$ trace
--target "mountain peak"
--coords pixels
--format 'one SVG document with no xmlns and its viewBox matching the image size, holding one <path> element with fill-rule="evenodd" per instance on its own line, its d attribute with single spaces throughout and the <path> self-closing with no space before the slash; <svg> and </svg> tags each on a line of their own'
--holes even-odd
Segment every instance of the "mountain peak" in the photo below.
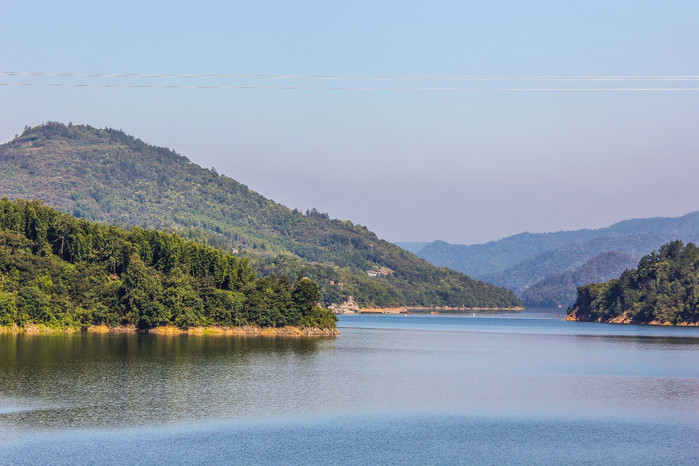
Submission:
<svg viewBox="0 0 699 466">
<path fill-rule="evenodd" d="M 79 217 L 126 226 L 132 225 L 171 230 L 185 237 L 230 250 L 234 249 L 256 261 L 257 268 L 268 274 L 302 274 L 320 282 L 326 302 L 343 302 L 350 294 L 363 305 L 391 306 L 396 305 L 507 307 L 519 305 L 519 301 L 511 292 L 482 283 L 458 272 L 438 268 L 398 247 L 380 239 L 367 229 L 347 221 L 336 220 L 311 209 L 306 215 L 269 200 L 233 179 L 203 168 L 169 149 L 150 145 L 120 130 L 95 128 L 87 125 L 66 125 L 50 122 L 25 130 L 19 137 L 0 147 L 0 197 L 39 199 L 50 205 Z M 372 277 L 366 272 L 383 268 L 394 271 L 388 277 Z"/>
</svg>

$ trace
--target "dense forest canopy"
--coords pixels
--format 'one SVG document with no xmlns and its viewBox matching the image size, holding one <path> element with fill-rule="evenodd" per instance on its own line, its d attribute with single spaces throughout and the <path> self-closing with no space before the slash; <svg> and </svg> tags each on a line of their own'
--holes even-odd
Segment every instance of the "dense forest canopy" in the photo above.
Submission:
<svg viewBox="0 0 699 466">
<path fill-rule="evenodd" d="M 136 225 L 146 228 L 168 229 L 181 236 L 247 256 L 260 273 L 309 277 L 319 284 L 322 302 L 326 305 L 346 300 L 351 294 L 362 306 L 446 306 L 509 307 L 522 305 L 519 299 L 510 291 L 484 283 L 452 270 L 437 267 L 392 244 L 382 240 L 366 228 L 348 221 L 336 220 L 314 209 L 303 212 L 292 210 L 265 198 L 235 180 L 199 166 L 171 150 L 147 144 L 118 130 L 93 128 L 89 126 L 49 123 L 24 130 L 20 136 L 0 147 L 0 196 L 43 200 L 47 204 L 79 217 L 122 226 Z"/>
<path fill-rule="evenodd" d="M 577 298 L 569 314 L 574 320 L 607 322 L 612 321 L 643 323 L 656 322 L 662 324 L 699 324 L 699 249 L 694 243 L 689 243 L 685 246 L 682 241 L 673 241 L 662 246 L 659 250 L 643 257 L 636 268 L 623 272 L 620 277 L 607 282 L 590 284 L 579 288 Z"/>
<path fill-rule="evenodd" d="M 0 202 L 0 326 L 21 328 L 31 324 L 44 324 L 54 328 L 84 328 L 91 325 L 134 325 L 142 329 L 172 324 L 185 329 L 194 326 L 234 326 L 253 325 L 265 327 L 299 326 L 304 327 L 335 328 L 336 316 L 318 305 L 320 292 L 317 284 L 309 279 L 298 277 L 292 281 L 288 275 L 258 277 L 246 259 L 160 231 L 133 227 L 129 230 L 76 218 L 43 205 L 37 201 L 10 200 L 3 198 Z"/>
</svg>

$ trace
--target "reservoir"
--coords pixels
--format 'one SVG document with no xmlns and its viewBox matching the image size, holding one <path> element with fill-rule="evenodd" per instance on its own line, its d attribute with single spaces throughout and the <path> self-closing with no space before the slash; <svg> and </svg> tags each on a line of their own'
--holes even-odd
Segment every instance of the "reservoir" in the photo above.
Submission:
<svg viewBox="0 0 699 466">
<path fill-rule="evenodd" d="M 699 329 L 566 322 L 559 318 L 556 310 L 529 310 L 518 313 L 414 313 L 410 315 L 342 315 L 338 325 L 341 337 L 269 337 L 206 335 L 66 334 L 0 334 L 0 464 L 566 464 L 699 464 Z"/>
</svg>

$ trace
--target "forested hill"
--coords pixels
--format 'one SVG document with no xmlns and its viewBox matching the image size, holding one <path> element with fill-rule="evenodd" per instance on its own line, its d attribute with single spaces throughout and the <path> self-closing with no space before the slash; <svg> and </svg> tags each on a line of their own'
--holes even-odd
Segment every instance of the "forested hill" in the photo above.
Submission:
<svg viewBox="0 0 699 466">
<path fill-rule="evenodd" d="M 79 219 L 44 206 L 38 201 L 10 201 L 5 198 L 0 200 L 0 327 L 23 328 L 32 325 L 45 325 L 56 329 L 85 328 L 94 325 L 114 326 L 131 325 L 146 330 L 160 326 L 173 325 L 185 329 L 194 326 L 244 326 L 279 327 L 294 326 L 334 329 L 336 318 L 331 312 L 318 306 L 320 292 L 317 284 L 306 278 L 299 278 L 292 282 L 288 276 L 258 278 L 245 259 L 162 232 L 134 227 L 128 230 Z"/>
<path fill-rule="evenodd" d="M 691 242 L 685 246 L 681 241 L 673 241 L 641 259 L 637 268 L 625 271 L 620 277 L 607 282 L 590 284 L 579 288 L 576 302 L 569 311 L 569 319 L 581 321 L 616 322 L 623 323 L 648 323 L 682 325 L 697 325 L 699 321 L 699 248 Z"/>
<path fill-rule="evenodd" d="M 169 149 L 149 145 L 118 130 L 48 123 L 24 131 L 20 136 L 0 147 L 0 197 L 37 199 L 78 217 L 126 226 L 135 225 L 150 228 L 166 228 L 184 237 L 201 241 L 250 257 L 257 268 L 265 273 L 305 275 L 319 282 L 324 304 L 342 301 L 351 295 L 363 306 L 392 306 L 396 305 L 509 307 L 522 304 L 510 291 L 477 281 L 461 273 L 435 266 L 392 244 L 380 239 L 366 228 L 347 221 L 336 220 L 314 210 L 305 213 L 293 211 L 254 192 L 235 180 L 200 167 Z"/>
</svg>

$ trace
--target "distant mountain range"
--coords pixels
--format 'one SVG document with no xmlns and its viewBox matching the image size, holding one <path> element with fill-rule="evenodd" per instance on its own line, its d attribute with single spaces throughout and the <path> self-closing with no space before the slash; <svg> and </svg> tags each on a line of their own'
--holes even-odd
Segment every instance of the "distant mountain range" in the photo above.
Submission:
<svg viewBox="0 0 699 466">
<path fill-rule="evenodd" d="M 593 281 L 605 281 L 617 276 L 634 261 L 672 240 L 681 240 L 687 242 L 699 240 L 699 211 L 675 218 L 658 218 L 625 220 L 606 228 L 536 234 L 523 233 L 483 244 L 469 245 L 452 244 L 441 241 L 432 242 L 415 251 L 417 255 L 439 266 L 450 267 L 480 279 L 515 291 L 528 306 L 561 304 L 567 307 L 575 298 L 575 288 Z"/>
<path fill-rule="evenodd" d="M 511 291 L 475 280 L 460 272 L 435 266 L 403 249 L 380 239 L 365 227 L 346 221 L 336 220 L 313 209 L 306 212 L 293 211 L 264 197 L 231 178 L 203 168 L 169 149 L 153 146 L 117 130 L 55 123 L 47 123 L 25 131 L 13 140 L 0 146 L 0 197 L 34 199 L 79 217 L 124 226 L 136 225 L 148 228 L 167 229 L 183 237 L 228 250 L 252 260 L 255 268 L 265 274 L 284 274 L 308 276 L 320 284 L 323 304 L 340 303 L 352 295 L 361 306 L 443 306 L 510 307 L 522 304 Z"/>
<path fill-rule="evenodd" d="M 587 261 L 578 268 L 550 275 L 538 281 L 523 291 L 522 296 L 523 301 L 535 306 L 545 306 L 550 307 L 569 304 L 575 301 L 578 287 L 592 283 L 605 282 L 612 278 L 616 278 L 625 270 L 635 268 L 638 264 L 638 259 L 634 256 L 615 251 L 608 251 L 600 254 Z"/>
</svg>

